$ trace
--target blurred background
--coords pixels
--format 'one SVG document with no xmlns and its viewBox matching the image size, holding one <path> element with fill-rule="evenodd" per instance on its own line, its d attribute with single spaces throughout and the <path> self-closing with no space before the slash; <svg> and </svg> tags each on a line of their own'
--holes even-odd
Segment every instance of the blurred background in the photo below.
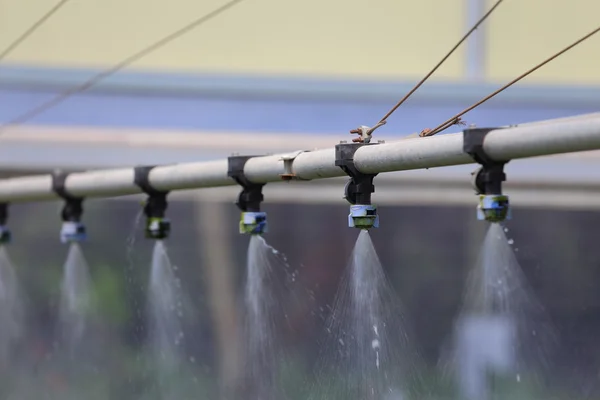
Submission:
<svg viewBox="0 0 600 400">
<path fill-rule="evenodd" d="M 247 0 L 84 92 L 76 95 L 22 125 L 2 128 L 0 135 L 0 173 L 4 177 L 43 172 L 211 160 L 239 154 L 268 154 L 291 150 L 325 148 L 352 137 L 347 132 L 359 125 L 374 125 L 459 39 L 494 2 L 481 0 L 351 0 L 303 1 Z M 561 341 L 549 365 L 554 393 L 571 392 L 566 398 L 598 399 L 600 388 L 600 291 L 596 231 L 600 218 L 600 152 L 588 152 L 509 162 L 506 168 L 514 218 L 506 224 L 518 250 L 516 255 L 534 295 L 545 308 Z M 477 257 L 487 226 L 475 218 L 475 197 L 469 183 L 473 165 L 379 175 L 373 201 L 380 205 L 381 227 L 371 235 L 390 281 L 403 302 L 427 369 L 434 370 L 448 341 L 459 308 L 468 270 Z M 0 125 L 114 65 L 171 32 L 223 4 L 222 0 L 72 0 L 0 63 Z M 237 187 L 174 193 L 168 211 L 174 231 L 166 246 L 184 290 L 190 298 L 193 321 L 186 325 L 187 348 L 201 398 L 218 398 L 219 386 L 236 376 L 236 331 L 246 267 L 247 237 L 238 234 Z M 377 131 L 376 139 L 391 140 L 435 126 L 596 27 L 600 4 L 592 0 L 507 0 L 443 67 Z M 266 185 L 264 194 L 271 230 L 265 239 L 288 258 L 290 273 L 296 274 L 294 295 L 284 296 L 286 328 L 280 338 L 291 365 L 288 386 L 300 393 L 317 358 L 321 332 L 357 233 L 347 227 L 342 178 L 314 182 Z M 152 244 L 140 237 L 133 246 L 129 236 L 143 228 L 135 223 L 142 196 L 86 201 L 85 221 L 91 238 L 84 248 L 100 312 L 94 330 L 99 399 L 138 399 L 147 377 L 137 369 L 146 339 L 144 310 Z M 19 354 L 25 354 L 29 365 L 40 365 L 53 346 L 59 286 L 67 250 L 58 241 L 60 203 L 14 204 L 9 220 L 15 239 L 9 250 L 27 304 L 28 328 L 22 333 Z M 600 37 L 594 37 L 464 117 L 466 123 L 490 127 L 597 112 L 600 101 L 600 73 L 593 59 L 600 53 Z M 49 0 L 0 0 L 0 51 L 56 4 Z M 40 368 L 25 379 L 50 382 L 57 399 L 65 383 L 58 370 Z"/>
</svg>

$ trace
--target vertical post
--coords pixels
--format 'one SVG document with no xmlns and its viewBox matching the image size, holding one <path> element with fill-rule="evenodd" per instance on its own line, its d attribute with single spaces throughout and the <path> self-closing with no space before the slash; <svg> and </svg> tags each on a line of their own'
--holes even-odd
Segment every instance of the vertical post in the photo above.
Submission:
<svg viewBox="0 0 600 400">
<path fill-rule="evenodd" d="M 220 391 L 219 398 L 230 399 L 234 391 L 239 375 L 239 366 L 243 364 L 239 359 L 238 320 L 236 304 L 236 294 L 234 282 L 235 263 L 232 257 L 232 251 L 233 245 L 227 228 L 227 205 L 220 201 L 208 201 L 199 193 L 194 201 L 195 215 L 199 232 L 205 232 L 207 226 L 211 227 L 209 232 L 201 235 L 203 245 L 200 249 L 202 264 L 206 274 L 206 285 L 205 289 L 209 300 L 210 312 L 214 328 L 214 337 L 216 341 L 220 381 Z"/>
<path fill-rule="evenodd" d="M 471 36 L 466 43 L 465 62 L 465 78 L 471 81 L 481 82 L 485 79 L 486 41 L 485 26 L 480 26 Z M 466 31 L 472 28 L 485 12 L 485 7 L 488 0 L 464 0 L 466 15 Z"/>
</svg>

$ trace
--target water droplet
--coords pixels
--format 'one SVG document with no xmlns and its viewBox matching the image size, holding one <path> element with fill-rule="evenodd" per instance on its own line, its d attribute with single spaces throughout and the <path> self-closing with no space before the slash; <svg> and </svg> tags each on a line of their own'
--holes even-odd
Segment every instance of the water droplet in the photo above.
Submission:
<svg viewBox="0 0 600 400">
<path fill-rule="evenodd" d="M 191 363 L 195 363 L 196 361 L 195 357 L 191 356 L 190 355 L 189 360 Z"/>
<path fill-rule="evenodd" d="M 345 344 L 343 340 L 341 338 L 338 340 L 341 345 L 343 346 Z"/>
<path fill-rule="evenodd" d="M 505 227 L 504 230 L 504 232 L 508 232 L 509 230 L 509 229 Z"/>
<path fill-rule="evenodd" d="M 516 377 L 517 382 L 520 382 L 521 381 L 520 374 L 517 374 Z"/>
<path fill-rule="evenodd" d="M 373 341 L 372 339 L 372 346 L 373 350 L 378 350 L 380 347 L 380 341 L 378 339 L 374 339 Z"/>
<path fill-rule="evenodd" d="M 514 240 L 512 239 L 508 239 L 508 241 L 507 241 L 509 245 L 510 245 L 514 244 Z"/>
</svg>

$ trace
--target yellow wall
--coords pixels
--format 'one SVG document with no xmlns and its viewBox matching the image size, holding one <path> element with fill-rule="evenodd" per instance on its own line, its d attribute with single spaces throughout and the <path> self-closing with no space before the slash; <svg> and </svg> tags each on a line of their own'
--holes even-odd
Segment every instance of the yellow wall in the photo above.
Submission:
<svg viewBox="0 0 600 400">
<path fill-rule="evenodd" d="M 487 62 L 487 70 L 490 78 L 504 81 L 517 76 L 596 28 L 600 25 L 600 0 L 509 0 L 502 3 L 490 20 L 489 45 L 489 54 Z M 559 83 L 580 83 L 589 82 L 600 83 L 600 32 L 586 41 L 545 66 L 526 79 L 530 82 Z M 488 0 L 490 6 L 495 0 Z"/>
<path fill-rule="evenodd" d="M 331 76 L 384 77 L 403 75 L 421 76 L 427 68 L 431 68 L 464 31 L 462 0 L 247 0 L 210 22 L 135 64 L 135 68 L 237 72 L 259 72 L 289 74 L 318 74 Z M 8 60 L 15 62 L 63 66 L 108 66 L 225 2 L 221 0 L 72 0 Z M 58 0 L 0 0 L 0 48 L 5 45 Z M 461 53 L 456 55 L 439 73 L 439 77 L 459 77 L 463 68 Z"/>
<path fill-rule="evenodd" d="M 356 77 L 361 78 L 420 77 L 440 59 L 465 31 L 466 0 L 246 0 L 219 17 L 134 64 L 133 68 L 181 71 L 286 74 L 313 74 L 339 78 Z M 105 67 L 113 64 L 190 21 L 226 2 L 222 0 L 72 0 L 6 60 L 13 63 L 59 66 Z M 600 0 L 508 0 L 503 3 L 486 23 L 488 28 L 486 73 L 490 79 L 504 81 L 517 75 L 599 24 Z M 545 67 L 527 80 L 557 83 L 600 82 L 600 68 L 595 61 L 600 55 L 600 34 Z M 0 0 L 0 50 L 4 47 L 59 0 Z M 464 71 L 464 47 L 435 75 L 440 78 L 462 78 Z"/>
</svg>

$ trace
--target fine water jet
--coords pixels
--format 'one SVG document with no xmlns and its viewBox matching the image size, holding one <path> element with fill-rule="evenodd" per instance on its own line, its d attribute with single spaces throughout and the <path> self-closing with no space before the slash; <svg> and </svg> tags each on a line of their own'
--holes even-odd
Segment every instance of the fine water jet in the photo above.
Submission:
<svg viewBox="0 0 600 400">
<path fill-rule="evenodd" d="M 275 272 L 274 268 L 279 261 L 278 252 L 266 243 L 262 235 L 268 231 L 267 215 L 259 209 L 264 197 L 261 191 L 264 185 L 251 182 L 244 174 L 244 166 L 251 156 L 230 156 L 228 160 L 228 176 L 242 187 L 236 205 L 241 211 L 239 233 L 250 235 L 247 257 L 247 274 L 244 293 L 244 320 L 241 341 L 243 348 L 243 375 L 239 386 L 235 390 L 235 397 L 247 400 L 282 400 L 286 397 L 281 391 L 278 380 L 279 361 L 280 355 L 276 346 L 277 336 L 275 329 L 275 309 L 278 300 L 274 296 L 269 285 Z"/>
<path fill-rule="evenodd" d="M 171 222 L 165 217 L 168 206 L 167 196 L 169 192 L 156 189 L 150 184 L 149 175 L 154 166 L 139 166 L 134 169 L 134 182 L 147 196 L 143 204 L 143 213 L 145 217 L 144 233 L 146 238 L 154 241 L 148 287 L 147 302 L 148 334 L 148 347 L 150 362 L 146 369 L 151 373 L 154 384 L 147 388 L 151 391 L 156 390 L 162 399 L 180 398 L 187 395 L 194 390 L 187 385 L 194 385 L 195 378 L 186 374 L 192 370 L 184 356 L 185 337 L 183 320 L 187 315 L 189 305 L 168 254 L 165 240 L 169 238 L 171 231 Z"/>
<path fill-rule="evenodd" d="M 10 361 L 12 353 L 12 349 L 22 333 L 23 327 L 23 307 L 19 284 L 13 264 L 9 256 L 5 245 L 10 242 L 11 236 L 7 226 L 8 212 L 8 204 L 2 203 L 0 206 L 0 374 L 9 374 L 11 368 Z"/>
<path fill-rule="evenodd" d="M 366 174 L 359 171 L 354 164 L 354 155 L 360 147 L 377 144 L 369 141 L 360 143 L 341 143 L 336 146 L 336 166 L 340 167 L 350 178 L 345 187 L 345 199 L 351 204 L 348 219 L 348 227 L 360 229 L 350 260 L 336 294 L 332 312 L 328 321 L 315 378 L 315 384 L 310 394 L 309 400 L 352 399 L 379 400 L 406 399 L 418 394 L 415 385 L 419 378 L 414 372 L 418 356 L 407 332 L 407 326 L 402 310 L 403 306 L 389 282 L 367 230 L 380 226 L 376 208 L 371 201 L 371 195 L 375 190 L 373 179 L 378 174 Z"/>
<path fill-rule="evenodd" d="M 455 325 L 454 345 L 450 367 L 457 381 L 461 397 L 467 400 L 484 400 L 506 396 L 523 396 L 527 391 L 536 388 L 541 366 L 545 367 L 547 360 L 547 351 L 552 344 L 553 334 L 542 309 L 532 295 L 511 247 L 512 242 L 505 237 L 508 230 L 500 224 L 511 217 L 509 198 L 502 193 L 502 183 L 507 179 L 503 169 L 507 161 L 497 161 L 488 156 L 483 148 L 484 140 L 490 129 L 481 128 L 464 130 L 464 151 L 482 166 L 473 173 L 473 185 L 478 196 L 477 219 L 491 222 L 476 265 L 470 272 L 461 311 Z"/>
</svg>

